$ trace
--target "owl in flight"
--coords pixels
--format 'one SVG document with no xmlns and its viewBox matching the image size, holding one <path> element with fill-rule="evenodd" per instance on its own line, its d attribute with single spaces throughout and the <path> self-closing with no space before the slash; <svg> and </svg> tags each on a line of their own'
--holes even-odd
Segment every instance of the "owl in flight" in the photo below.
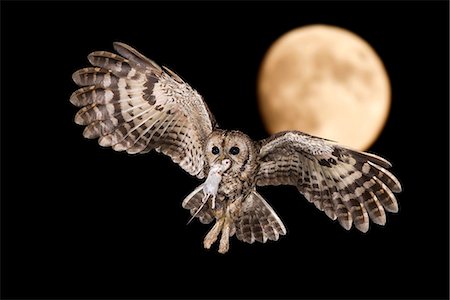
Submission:
<svg viewBox="0 0 450 300">
<path fill-rule="evenodd" d="M 77 124 L 86 126 L 83 133 L 84 137 L 98 140 L 99 145 L 132 154 L 147 153 L 153 149 L 168 156 L 189 174 L 205 180 L 184 199 L 182 206 L 190 211 L 192 218 L 198 218 L 201 223 L 208 224 L 214 221 L 214 225 L 204 239 L 204 247 L 209 249 L 220 236 L 219 253 L 226 253 L 229 248 L 229 238 L 236 234 L 237 239 L 248 243 L 274 241 L 286 233 L 286 227 L 273 209 L 257 191 L 257 186 L 276 185 L 292 185 L 320 210 L 348 230 L 354 225 L 360 231 L 367 232 L 370 218 L 375 224 L 384 225 L 386 221 L 385 211 L 398 212 L 398 206 L 394 193 L 401 192 L 401 184 L 387 169 L 392 166 L 388 161 L 376 155 L 356 151 L 327 140 L 297 131 L 280 132 L 264 140 L 255 141 L 241 131 L 220 129 L 214 117 L 201 96 L 177 75 L 166 67 L 161 67 L 128 45 L 121 43 L 113 43 L 117 54 L 99 50 L 88 55 L 88 60 L 93 66 L 78 70 L 71 77 L 80 88 L 71 95 L 70 103 L 81 108 L 74 117 Z"/>
</svg>

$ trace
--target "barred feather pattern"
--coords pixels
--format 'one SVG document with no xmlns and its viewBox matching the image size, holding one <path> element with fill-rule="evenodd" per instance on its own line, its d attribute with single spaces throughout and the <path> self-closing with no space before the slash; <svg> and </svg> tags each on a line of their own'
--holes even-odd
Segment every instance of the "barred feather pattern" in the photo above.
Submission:
<svg viewBox="0 0 450 300">
<path fill-rule="evenodd" d="M 268 240 L 277 241 L 281 235 L 286 235 L 286 229 L 280 218 L 278 216 L 268 203 L 262 198 L 262 196 L 255 191 L 252 191 L 243 202 L 238 214 L 234 219 L 235 231 L 236 237 L 240 240 L 251 244 L 256 241 L 264 243 Z"/>
<path fill-rule="evenodd" d="M 88 139 L 98 139 L 99 145 L 132 154 L 147 153 L 153 149 L 167 155 L 191 175 L 204 178 L 210 166 L 215 166 L 227 159 L 230 164 L 228 169 L 222 171 L 215 194 L 205 193 L 213 198 L 204 198 L 203 183 L 184 199 L 182 205 L 203 224 L 215 223 L 204 239 L 204 247 L 208 249 L 215 243 L 220 235 L 219 252 L 224 254 L 229 248 L 229 238 L 236 234 L 236 238 L 247 243 L 274 241 L 286 234 L 286 228 L 271 206 L 256 191 L 257 186 L 274 185 L 293 185 L 312 203 L 332 220 L 337 220 L 341 226 L 348 230 L 353 226 L 363 232 L 368 232 L 370 220 L 378 225 L 386 225 L 386 212 L 398 212 L 398 205 L 394 193 L 399 193 L 402 188 L 396 177 L 387 170 L 392 166 L 387 160 L 373 154 L 356 151 L 336 144 L 327 140 L 296 131 L 281 132 L 261 141 L 254 141 L 243 132 L 220 130 L 213 116 L 201 96 L 177 75 L 166 67 L 161 67 L 126 44 L 114 43 L 114 48 L 118 54 L 105 51 L 95 51 L 87 57 L 92 66 L 77 70 L 71 77 L 80 88 L 71 95 L 70 102 L 80 108 L 75 117 L 75 123 L 85 126 L 83 134 Z"/>
<path fill-rule="evenodd" d="M 213 117 L 201 96 L 178 76 L 167 68 L 161 67 L 129 46 L 122 43 L 114 43 L 114 48 L 120 55 L 104 51 L 97 51 L 89 54 L 88 59 L 93 66 L 76 71 L 72 77 L 75 83 L 81 87 L 71 95 L 70 102 L 76 106 L 81 108 L 75 116 L 75 123 L 86 126 L 83 133 L 86 138 L 93 139 L 97 138 L 100 145 L 106 147 L 111 147 L 117 151 L 125 151 L 131 154 L 146 153 L 153 149 L 167 155 L 189 173 L 200 178 L 205 176 L 205 169 L 203 149 L 206 137 L 210 134 L 216 125 Z"/>
<path fill-rule="evenodd" d="M 368 232 L 370 220 L 379 225 L 386 225 L 386 212 L 398 212 L 398 205 L 394 193 L 400 192 L 402 188 L 396 177 L 387 170 L 391 165 L 387 160 L 373 154 L 355 151 L 332 143 L 326 140 L 300 132 L 289 131 L 280 133 L 260 142 L 260 167 L 256 181 L 258 186 L 273 185 L 295 185 L 305 198 L 333 220 L 337 219 L 341 226 L 348 230 L 354 225 L 359 231 Z"/>
<path fill-rule="evenodd" d="M 231 209 L 231 220 L 230 237 L 235 234 L 238 239 L 244 242 L 253 243 L 256 241 L 264 243 L 268 240 L 277 241 L 281 235 L 286 235 L 286 229 L 283 223 L 271 206 L 265 201 L 261 195 L 254 190 L 242 201 L 238 200 L 230 205 Z M 203 205 L 202 201 L 203 195 L 203 183 L 191 193 L 183 200 L 182 207 L 189 210 L 191 215 L 197 217 L 202 224 L 209 224 L 217 217 L 219 218 L 224 215 L 224 211 L 212 210 L 209 202 Z"/>
</svg>

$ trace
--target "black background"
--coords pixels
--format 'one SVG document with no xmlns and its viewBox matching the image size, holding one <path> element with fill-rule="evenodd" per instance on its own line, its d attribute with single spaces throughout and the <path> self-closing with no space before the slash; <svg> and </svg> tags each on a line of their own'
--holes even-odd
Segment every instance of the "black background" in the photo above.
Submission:
<svg viewBox="0 0 450 300">
<path fill-rule="evenodd" d="M 273 3 L 77 3 L 3 3 L 1 19 L 1 107 L 2 297 L 41 297 L 45 298 L 152 297 L 356 298 L 448 298 L 448 135 L 448 8 L 448 2 L 378 3 L 335 2 Z M 386 228 L 373 225 L 367 234 L 344 230 L 311 205 L 291 187 L 269 187 L 260 190 L 286 224 L 289 234 L 276 242 L 248 245 L 233 239 L 228 255 L 202 249 L 202 240 L 209 227 L 195 222 L 187 227 L 188 212 L 181 208 L 181 201 L 199 183 L 162 155 L 130 156 L 99 147 L 98 143 L 82 138 L 82 128 L 72 123 L 76 109 L 67 100 L 76 87 L 71 81 L 71 72 L 88 65 L 86 55 L 95 50 L 112 50 L 112 41 L 125 41 L 157 62 L 173 69 L 202 94 L 222 127 L 243 130 L 256 140 L 267 136 L 257 108 L 256 83 L 258 69 L 266 49 L 283 33 L 298 26 L 321 23 L 344 27 L 360 35 L 372 45 L 384 62 L 392 83 L 392 110 L 385 129 L 370 151 L 381 154 L 394 163 L 393 171 L 401 180 L 404 190 L 399 196 L 400 214 L 389 214 Z"/>
</svg>

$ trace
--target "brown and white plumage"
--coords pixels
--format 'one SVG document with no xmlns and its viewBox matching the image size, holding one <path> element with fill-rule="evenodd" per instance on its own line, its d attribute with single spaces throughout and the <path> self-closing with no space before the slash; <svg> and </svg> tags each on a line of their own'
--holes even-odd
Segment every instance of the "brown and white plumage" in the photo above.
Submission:
<svg viewBox="0 0 450 300">
<path fill-rule="evenodd" d="M 101 146 L 110 146 L 117 151 L 126 151 L 131 154 L 138 153 L 146 153 L 153 149 L 161 152 L 169 156 L 185 170 L 192 175 L 203 178 L 204 174 L 203 142 L 212 131 L 216 123 L 201 96 L 172 71 L 162 68 L 127 45 L 120 43 L 114 43 L 114 47 L 121 56 L 105 51 L 97 51 L 90 54 L 88 58 L 93 67 L 85 68 L 75 72 L 72 77 L 75 83 L 82 87 L 73 93 L 70 99 L 71 103 L 81 108 L 75 116 L 75 123 L 86 126 L 83 135 L 88 138 L 98 138 Z"/>
<path fill-rule="evenodd" d="M 311 136 L 304 133 L 291 131 L 279 133 L 261 142 L 260 159 L 260 169 L 257 175 L 257 186 L 286 184 L 296 186 L 301 193 L 318 208 L 323 211 L 333 220 L 337 219 L 344 228 L 351 229 L 352 222 L 359 231 L 366 232 L 369 227 L 369 217 L 375 224 L 384 225 L 386 221 L 385 210 L 391 212 L 398 212 L 397 202 L 393 192 L 401 192 L 400 182 L 386 169 L 391 167 L 390 163 L 384 159 L 375 155 L 356 151 L 328 142 L 323 139 Z"/>
<path fill-rule="evenodd" d="M 218 129 L 214 118 L 201 96 L 177 75 L 165 67 L 161 67 L 124 43 L 114 43 L 114 48 L 120 55 L 104 51 L 93 52 L 88 57 L 92 66 L 75 72 L 71 78 L 81 87 L 70 96 L 71 103 L 81 108 L 75 116 L 75 123 L 86 126 L 83 133 L 86 138 L 98 138 L 99 145 L 134 154 L 146 153 L 153 149 L 167 155 L 190 174 L 206 180 L 184 199 L 182 205 L 204 224 L 216 222 L 204 240 L 204 247 L 209 249 L 221 234 L 219 252 L 224 253 L 229 250 L 229 238 L 236 234 L 237 239 L 248 243 L 278 240 L 280 236 L 286 234 L 286 228 L 275 212 L 256 190 L 257 186 L 274 185 L 294 185 L 306 198 L 333 220 L 337 220 L 347 230 L 354 226 L 363 233 L 369 229 L 369 219 L 380 226 L 386 223 L 386 212 L 398 212 L 398 205 L 394 194 L 401 191 L 400 183 L 387 169 L 391 167 L 388 161 L 375 155 L 352 150 L 321 138 L 294 131 L 281 132 L 257 143 L 240 131 L 229 131 Z"/>
</svg>

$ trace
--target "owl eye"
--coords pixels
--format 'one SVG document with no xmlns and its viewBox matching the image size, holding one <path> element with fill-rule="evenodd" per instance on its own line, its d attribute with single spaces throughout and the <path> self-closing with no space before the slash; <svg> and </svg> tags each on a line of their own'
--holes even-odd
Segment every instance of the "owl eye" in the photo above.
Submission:
<svg viewBox="0 0 450 300">
<path fill-rule="evenodd" d="M 218 147 L 217 146 L 213 146 L 211 151 L 213 151 L 211 152 L 215 155 L 219 154 L 220 151 Z"/>
<path fill-rule="evenodd" d="M 240 150 L 239 148 L 234 146 L 235 147 L 231 147 L 229 151 L 229 153 L 233 155 L 237 155 L 240 151 Z"/>
</svg>

